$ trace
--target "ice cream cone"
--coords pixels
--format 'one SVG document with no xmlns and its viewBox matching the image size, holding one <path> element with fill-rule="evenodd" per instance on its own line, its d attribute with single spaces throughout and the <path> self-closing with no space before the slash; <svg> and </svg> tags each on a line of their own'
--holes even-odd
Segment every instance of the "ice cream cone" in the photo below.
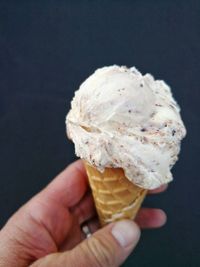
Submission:
<svg viewBox="0 0 200 267">
<path fill-rule="evenodd" d="M 135 185 L 127 179 L 122 168 L 106 168 L 103 173 L 102 173 L 92 166 L 85 161 L 85 165 L 96 207 L 100 222 L 102 226 L 108 223 L 119 220 L 124 219 L 134 219 L 145 197 L 147 190 L 139 187 Z"/>
</svg>

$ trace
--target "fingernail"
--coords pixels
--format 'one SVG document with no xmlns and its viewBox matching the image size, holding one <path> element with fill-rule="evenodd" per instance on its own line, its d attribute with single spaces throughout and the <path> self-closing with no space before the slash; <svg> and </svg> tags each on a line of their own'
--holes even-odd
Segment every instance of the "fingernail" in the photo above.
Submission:
<svg viewBox="0 0 200 267">
<path fill-rule="evenodd" d="M 112 233 L 112 234 L 117 241 L 121 247 L 126 247 L 130 245 L 136 244 L 138 242 L 140 235 L 140 231 L 138 226 L 133 222 L 128 220 L 126 220 L 122 221 L 116 222 L 111 231 Z"/>
</svg>

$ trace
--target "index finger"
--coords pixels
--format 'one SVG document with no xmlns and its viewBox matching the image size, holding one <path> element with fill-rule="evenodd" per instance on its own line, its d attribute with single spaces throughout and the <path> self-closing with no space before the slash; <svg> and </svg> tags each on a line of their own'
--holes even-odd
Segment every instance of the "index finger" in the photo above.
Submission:
<svg viewBox="0 0 200 267">
<path fill-rule="evenodd" d="M 65 206 L 65 207 L 69 207 L 73 206 L 79 202 L 86 192 L 88 188 L 88 181 L 85 169 L 82 160 L 78 160 L 71 164 L 56 177 L 40 194 L 43 194 L 48 198 L 52 199 L 58 203 Z"/>
<path fill-rule="evenodd" d="M 163 185 L 158 188 L 151 190 L 148 191 L 148 194 L 155 194 L 163 192 L 168 188 L 168 184 L 165 184 Z"/>
</svg>

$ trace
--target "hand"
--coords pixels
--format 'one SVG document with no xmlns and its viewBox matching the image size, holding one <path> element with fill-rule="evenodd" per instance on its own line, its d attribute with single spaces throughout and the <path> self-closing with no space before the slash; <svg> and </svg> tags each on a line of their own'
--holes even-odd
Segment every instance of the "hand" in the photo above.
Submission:
<svg viewBox="0 0 200 267">
<path fill-rule="evenodd" d="M 82 162 L 79 159 L 68 167 L 61 173 L 42 191 L 34 197 L 17 211 L 9 220 L 0 233 L 0 266 L 15 267 L 35 266 L 45 267 L 78 266 L 83 267 L 87 266 L 98 267 L 117 267 L 126 259 L 138 242 L 140 235 L 140 231 L 138 225 L 142 228 L 154 228 L 162 226 L 166 220 L 166 215 L 162 210 L 141 208 L 136 219 L 137 224 L 131 221 L 127 220 L 111 224 L 99 230 L 99 227 L 91 194 L 89 190 L 87 178 Z M 90 229 L 94 234 L 89 238 L 85 239 L 85 237 L 81 230 L 80 225 L 87 221 Z M 166 186 L 153 191 L 150 193 L 157 193 L 165 190 Z"/>
</svg>

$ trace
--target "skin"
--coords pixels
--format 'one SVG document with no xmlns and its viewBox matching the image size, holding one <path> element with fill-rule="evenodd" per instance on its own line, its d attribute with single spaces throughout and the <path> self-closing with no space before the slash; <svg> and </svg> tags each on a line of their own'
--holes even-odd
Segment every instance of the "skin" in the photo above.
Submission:
<svg viewBox="0 0 200 267">
<path fill-rule="evenodd" d="M 85 237 L 81 230 L 81 224 L 87 222 L 92 233 L 98 232 L 99 226 L 91 193 L 88 184 L 87 176 L 82 161 L 78 160 L 70 165 L 62 172 L 45 188 L 23 206 L 9 219 L 7 223 L 0 232 L 0 266 L 19 267 L 27 266 L 48 255 L 60 255 L 64 253 L 59 254 L 56 252 L 65 252 L 77 247 Z M 141 208 L 135 221 L 140 228 L 147 229 L 160 227 L 166 223 L 166 215 L 161 209 Z M 149 192 L 149 194 L 156 194 L 166 190 L 167 184 L 157 189 Z M 33 266 L 50 266 L 50 264 L 44 265 L 37 264 Z M 75 265 L 54 265 L 51 266 L 73 266 Z M 77 248 L 72 254 L 78 251 Z M 93 264 L 92 266 L 101 266 Z M 76 266 L 84 266 L 76 264 Z"/>
</svg>

